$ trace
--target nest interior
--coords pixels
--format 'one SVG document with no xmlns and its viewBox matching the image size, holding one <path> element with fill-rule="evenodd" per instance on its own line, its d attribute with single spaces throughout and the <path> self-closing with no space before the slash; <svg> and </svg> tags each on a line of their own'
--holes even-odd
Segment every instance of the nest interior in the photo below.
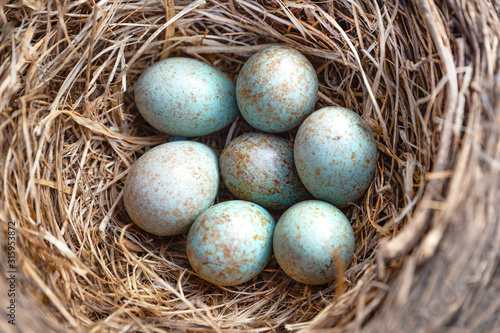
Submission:
<svg viewBox="0 0 500 333">
<path fill-rule="evenodd" d="M 498 226 L 498 176 L 498 96 L 498 8 L 490 1 L 306 1 L 109 1 L 23 1 L 7 1 L 0 9 L 0 111 L 1 219 L 3 229 L 0 252 L 3 271 L 8 272 L 8 222 L 15 223 L 17 326 L 23 332 L 58 331 L 247 331 L 350 330 L 389 331 L 404 327 L 447 328 L 495 327 L 500 303 L 484 296 L 496 286 L 500 233 Z M 348 107 L 362 116 L 377 138 L 378 153 L 377 175 L 364 198 L 345 210 L 356 234 L 355 257 L 342 279 L 326 285 L 308 286 L 293 281 L 280 270 L 274 258 L 259 276 L 237 287 L 219 288 L 199 279 L 186 261 L 185 236 L 155 237 L 136 228 L 123 208 L 123 184 L 130 166 L 147 150 L 170 139 L 143 121 L 134 104 L 134 84 L 142 71 L 160 59 L 176 56 L 194 57 L 215 66 L 235 82 L 240 68 L 252 53 L 272 45 L 289 45 L 308 57 L 317 71 L 321 88 L 316 109 L 333 104 Z M 251 129 L 240 117 L 230 128 L 198 139 L 220 153 L 227 141 Z M 216 202 L 234 198 L 222 185 Z M 0 300 L 8 302 L 8 284 L 1 281 Z M 14 327 L 2 320 L 0 327 L 9 333 Z M 293 140 L 295 130 L 282 135 Z"/>
</svg>

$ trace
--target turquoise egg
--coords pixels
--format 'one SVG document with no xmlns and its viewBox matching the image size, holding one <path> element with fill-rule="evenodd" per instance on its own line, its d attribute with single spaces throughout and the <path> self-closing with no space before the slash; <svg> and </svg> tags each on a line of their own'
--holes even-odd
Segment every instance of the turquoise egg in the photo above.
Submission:
<svg viewBox="0 0 500 333">
<path fill-rule="evenodd" d="M 206 135 L 213 133 L 227 126 L 234 121 L 239 113 L 236 100 L 235 87 L 231 81 L 215 68 L 203 62 L 194 59 L 178 57 L 165 59 L 146 69 L 137 82 L 135 90 L 135 101 L 139 111 L 146 121 L 155 128 L 165 133 L 172 135 L 190 137 Z"/>
<path fill-rule="evenodd" d="M 310 115 L 299 128 L 294 142 L 294 159 L 299 176 L 305 186 L 315 198 L 326 201 L 338 207 L 343 207 L 361 198 L 370 185 L 376 171 L 377 161 L 377 149 L 375 139 L 372 133 L 365 125 L 361 117 L 352 111 L 342 107 L 333 106 L 323 108 Z"/>
<path fill-rule="evenodd" d="M 220 203 L 209 208 L 196 219 L 188 233 L 187 242 L 187 256 L 192 267 L 199 276 L 207 281 L 220 286 L 234 286 L 245 282 L 251 279 L 261 272 L 268 262 L 272 251 L 272 237 L 275 224 L 270 214 L 263 208 L 251 202 L 235 200 Z"/>
<path fill-rule="evenodd" d="M 199 215 L 213 204 L 217 193 L 219 181 L 219 175 L 217 158 L 210 148 L 198 142 L 186 141 L 177 141 L 163 144 L 151 149 L 137 160 L 130 169 L 125 182 L 124 193 L 124 205 L 131 219 L 137 226 L 150 233 L 160 236 L 169 236 L 187 232 L 191 224 Z"/>
<path fill-rule="evenodd" d="M 276 226 L 273 239 L 273 247 L 275 256 L 279 265 L 287 275 L 299 282 L 313 285 L 327 283 L 335 279 L 336 275 L 346 270 L 354 254 L 355 238 L 353 230 L 346 216 L 337 208 L 325 202 L 313 200 L 309 200 L 297 204 L 288 209 L 281 217 Z"/>
<path fill-rule="evenodd" d="M 291 141 L 271 134 L 255 133 L 246 133 L 231 141 L 223 150 L 220 157 L 220 168 L 221 176 L 228 189 L 238 198 L 256 203 L 266 208 L 275 209 L 285 209 L 298 202 L 306 199 L 312 198 L 300 180 L 294 165 L 293 152 L 293 145 Z"/>
<path fill-rule="evenodd" d="M 241 69 L 237 80 L 236 89 L 237 102 L 243 118 L 253 127 L 266 132 L 277 133 L 286 131 L 298 126 L 303 119 L 313 110 L 317 99 L 318 91 L 318 79 L 315 71 L 308 59 L 299 52 L 289 47 L 273 46 L 251 56 Z"/>
</svg>

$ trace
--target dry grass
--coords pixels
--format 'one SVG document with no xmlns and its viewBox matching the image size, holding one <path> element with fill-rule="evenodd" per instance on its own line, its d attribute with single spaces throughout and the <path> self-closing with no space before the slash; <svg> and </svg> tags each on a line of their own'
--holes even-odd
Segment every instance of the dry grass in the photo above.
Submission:
<svg viewBox="0 0 500 333">
<path fill-rule="evenodd" d="M 249 332 L 328 329 L 332 332 L 361 329 L 387 331 L 401 329 L 406 314 L 427 311 L 443 279 L 458 278 L 447 284 L 449 290 L 462 287 L 459 270 L 445 254 L 453 250 L 462 267 L 485 267 L 477 281 L 484 282 L 470 297 L 487 294 L 494 280 L 499 243 L 498 210 L 499 128 L 498 103 L 498 34 L 500 25 L 497 12 L 489 1 L 450 2 L 416 1 L 257 1 L 253 0 L 215 1 L 100 1 L 94 6 L 85 1 L 3 1 L 0 11 L 0 220 L 6 233 L 9 220 L 17 225 L 17 326 L 23 333 L 55 330 L 102 332 L 224 331 L 243 330 Z M 295 282 L 282 273 L 274 259 L 256 279 L 237 287 L 219 288 L 200 280 L 189 266 L 185 251 L 185 236 L 157 238 L 135 227 L 125 212 L 122 199 L 124 180 L 132 163 L 148 149 L 169 139 L 152 128 L 140 117 L 133 102 L 134 83 L 143 70 L 160 59 L 173 56 L 192 56 L 215 66 L 235 81 L 240 68 L 252 53 L 273 44 L 291 45 L 306 55 L 316 67 L 320 82 L 320 98 L 317 108 L 338 103 L 359 112 L 376 135 L 379 152 L 377 175 L 364 200 L 345 211 L 353 225 L 357 239 L 355 257 L 342 282 L 310 287 Z M 485 304 L 459 298 L 445 303 L 446 316 L 439 321 L 423 316 L 408 324 L 412 327 L 443 328 L 451 322 L 462 328 L 478 327 L 482 321 L 466 320 L 480 310 L 485 319 L 500 308 L 497 300 Z M 198 139 L 219 153 L 227 141 L 251 129 L 240 117 L 231 128 Z M 7 272 L 4 232 L 0 252 L 3 271 Z M 217 201 L 229 200 L 232 196 L 222 187 Z M 0 285 L 0 300 L 8 302 L 4 280 Z M 0 318 L 0 328 L 8 332 L 15 328 Z M 454 234 L 457 216 L 456 226 L 475 226 Z M 466 207 L 474 199 L 473 216 Z M 478 247 L 480 236 L 489 241 Z M 284 134 L 293 139 L 295 132 Z"/>
</svg>

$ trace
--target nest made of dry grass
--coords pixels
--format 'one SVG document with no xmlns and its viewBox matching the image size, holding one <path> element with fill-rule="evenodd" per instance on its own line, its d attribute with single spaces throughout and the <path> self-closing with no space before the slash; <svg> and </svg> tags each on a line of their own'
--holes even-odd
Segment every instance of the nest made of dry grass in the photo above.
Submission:
<svg viewBox="0 0 500 333">
<path fill-rule="evenodd" d="M 0 327 L 9 333 L 19 327 L 21 332 L 59 331 L 123 332 L 206 331 L 311 331 L 316 329 L 386 331 L 416 328 L 443 329 L 452 322 L 457 328 L 488 327 L 498 322 L 499 301 L 484 302 L 484 295 L 498 286 L 495 280 L 500 240 L 498 221 L 498 136 L 498 53 L 499 20 L 495 5 L 489 1 L 315 1 L 111 1 L 25 1 L 5 1 L 0 8 L 0 166 L 0 219 L 5 233 L 10 220 L 16 223 L 17 327 L 0 320 Z M 274 259 L 258 277 L 238 287 L 218 288 L 198 278 L 189 266 L 185 251 L 185 236 L 158 238 L 144 232 L 133 225 L 122 206 L 123 184 L 129 168 L 140 155 L 169 137 L 153 129 L 138 114 L 133 97 L 134 83 L 143 70 L 160 59 L 173 56 L 193 56 L 218 68 L 235 82 L 239 70 L 250 54 L 274 44 L 292 46 L 307 56 L 315 66 L 320 82 L 320 99 L 316 108 L 337 104 L 357 111 L 376 135 L 379 153 L 377 175 L 364 199 L 345 211 L 353 226 L 357 240 L 355 257 L 344 278 L 334 283 L 312 287 L 294 282 L 281 271 Z M 240 117 L 232 127 L 199 139 L 219 153 L 228 140 L 251 129 Z M 3 271 L 7 272 L 4 232 L 0 252 Z M 1 281 L 0 299 L 8 303 L 6 282 Z M 222 187 L 217 202 L 233 198 Z M 294 132 L 284 134 L 293 140 Z"/>
</svg>

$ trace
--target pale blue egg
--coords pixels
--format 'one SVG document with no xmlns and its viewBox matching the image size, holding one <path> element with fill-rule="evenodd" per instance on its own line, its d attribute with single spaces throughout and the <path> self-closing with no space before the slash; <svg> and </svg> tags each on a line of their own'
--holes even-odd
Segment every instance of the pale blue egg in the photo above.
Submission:
<svg viewBox="0 0 500 333">
<path fill-rule="evenodd" d="M 241 70 L 238 77 L 236 87 L 237 101 L 243 118 L 253 127 L 263 131 L 275 133 L 284 132 L 298 126 L 303 119 L 313 110 L 317 99 L 318 89 L 318 79 L 315 71 L 308 59 L 299 52 L 289 47 L 279 46 L 273 46 L 257 53 L 250 57 Z"/>
<path fill-rule="evenodd" d="M 240 199 L 250 201 L 271 209 L 285 209 L 298 202 L 312 197 L 307 191 L 300 179 L 295 168 L 293 156 L 293 145 L 291 141 L 272 134 L 256 133 L 246 133 L 236 138 L 225 147 L 220 156 L 220 168 L 221 176 L 229 190 Z"/>
<path fill-rule="evenodd" d="M 194 59 L 178 57 L 165 59 L 146 69 L 137 82 L 135 90 L 135 102 L 141 114 L 147 122 L 160 131 L 172 135 L 191 137 L 210 134 L 222 129 L 234 121 L 239 113 L 236 101 L 235 87 L 231 81 L 215 68 L 203 62 Z"/>
<path fill-rule="evenodd" d="M 220 203 L 209 208 L 196 219 L 188 233 L 187 242 L 187 255 L 190 263 L 195 272 L 202 278 L 214 284 L 222 286 L 234 286 L 245 282 L 251 279 L 261 272 L 268 263 L 272 250 L 272 237 L 275 224 L 270 214 L 263 208 L 251 202 L 237 200 Z"/>
<path fill-rule="evenodd" d="M 352 111 L 342 107 L 333 106 L 323 108 L 310 115 L 299 128 L 294 142 L 294 157 L 297 171 L 303 183 L 312 195 L 318 199 L 326 201 L 338 207 L 343 207 L 361 198 L 370 185 L 376 172 L 377 160 L 377 149 L 375 139 L 372 133 L 365 125 L 361 117 Z"/>
<path fill-rule="evenodd" d="M 163 144 L 151 149 L 135 162 L 126 178 L 124 190 L 124 203 L 129 216 L 136 225 L 146 231 L 159 236 L 169 236 L 187 232 L 191 224 L 199 215 L 213 204 L 217 193 L 219 182 L 219 174 L 217 157 L 209 147 L 198 142 L 186 141 L 177 141 Z"/>
<path fill-rule="evenodd" d="M 321 284 L 330 282 L 341 272 L 346 270 L 353 256 L 355 243 L 355 238 L 353 230 L 346 216 L 337 208 L 323 201 L 309 200 L 297 204 L 288 209 L 281 217 L 276 226 L 273 239 L 273 245 L 274 253 L 278 263 L 285 273 L 296 281 L 307 284 Z"/>
</svg>

